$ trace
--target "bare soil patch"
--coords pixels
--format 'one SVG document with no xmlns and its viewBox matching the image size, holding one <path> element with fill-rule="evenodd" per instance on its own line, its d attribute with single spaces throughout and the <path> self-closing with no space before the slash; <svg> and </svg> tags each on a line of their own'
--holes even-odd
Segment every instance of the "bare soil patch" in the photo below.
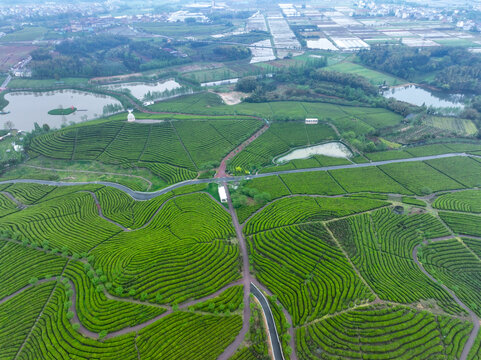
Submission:
<svg viewBox="0 0 481 360">
<path fill-rule="evenodd" d="M 242 92 L 234 91 L 230 91 L 232 92 L 215 93 L 221 97 L 225 104 L 229 105 L 233 105 L 238 104 L 242 102 L 242 98 L 246 97 L 246 94 Z"/>
<path fill-rule="evenodd" d="M 10 67 L 16 64 L 27 57 L 29 53 L 38 48 L 35 46 L 24 46 L 9 45 L 5 46 L 0 46 L 0 71 L 6 71 L 10 69 Z"/>
</svg>

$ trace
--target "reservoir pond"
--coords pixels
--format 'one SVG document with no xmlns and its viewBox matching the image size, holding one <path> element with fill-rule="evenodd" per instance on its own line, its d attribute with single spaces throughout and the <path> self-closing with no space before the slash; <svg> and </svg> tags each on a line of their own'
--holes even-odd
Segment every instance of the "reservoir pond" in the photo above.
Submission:
<svg viewBox="0 0 481 360">
<path fill-rule="evenodd" d="M 276 163 L 284 163 L 293 160 L 302 159 L 306 159 L 311 157 L 315 155 L 321 155 L 330 157 L 343 158 L 348 158 L 352 156 L 352 152 L 343 144 L 339 142 L 331 142 L 323 144 L 317 145 L 296 149 L 276 159 Z"/>
</svg>

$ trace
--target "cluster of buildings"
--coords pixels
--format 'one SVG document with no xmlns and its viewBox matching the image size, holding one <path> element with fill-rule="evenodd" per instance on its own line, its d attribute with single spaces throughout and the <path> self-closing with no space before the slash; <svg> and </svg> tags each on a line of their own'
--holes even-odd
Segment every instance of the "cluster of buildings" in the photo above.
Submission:
<svg viewBox="0 0 481 360">
<path fill-rule="evenodd" d="M 452 24 L 461 29 L 468 31 L 481 31 L 481 22 L 477 23 L 468 16 L 469 11 L 481 11 L 481 6 L 476 6 L 471 9 L 451 9 L 443 7 L 432 7 L 414 6 L 395 4 L 385 4 L 361 0 L 356 3 L 356 8 L 353 9 L 352 16 L 386 17 L 390 16 L 402 19 L 433 21 L 439 21 Z"/>
<path fill-rule="evenodd" d="M 71 13 L 79 14 L 82 16 L 89 16 L 100 13 L 113 10 L 116 8 L 111 1 L 101 2 L 38 2 L 34 3 L 33 1 L 30 3 L 13 5 L 9 3 L 5 4 L 0 4 L 0 19 L 13 18 L 18 21 L 27 21 L 33 18 L 46 17 L 51 17 Z"/>
</svg>

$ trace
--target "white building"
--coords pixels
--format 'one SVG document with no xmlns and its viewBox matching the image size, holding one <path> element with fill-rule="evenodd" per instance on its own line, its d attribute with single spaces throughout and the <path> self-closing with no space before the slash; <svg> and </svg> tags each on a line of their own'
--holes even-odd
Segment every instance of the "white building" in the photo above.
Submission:
<svg viewBox="0 0 481 360">
<path fill-rule="evenodd" d="M 305 124 L 318 124 L 318 119 L 316 118 L 306 118 L 305 120 Z"/>
<path fill-rule="evenodd" d="M 219 197 L 221 202 L 224 203 L 228 202 L 226 189 L 225 188 L 223 185 L 219 185 L 218 187 L 218 191 Z"/>
<path fill-rule="evenodd" d="M 135 122 L 136 119 L 135 118 L 134 114 L 131 112 L 134 111 L 129 109 L 128 111 L 129 113 L 127 119 L 128 122 Z"/>
</svg>

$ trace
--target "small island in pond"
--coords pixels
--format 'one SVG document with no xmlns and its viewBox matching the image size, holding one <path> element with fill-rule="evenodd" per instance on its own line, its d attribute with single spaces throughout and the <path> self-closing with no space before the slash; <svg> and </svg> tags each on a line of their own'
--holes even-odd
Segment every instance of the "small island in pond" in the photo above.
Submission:
<svg viewBox="0 0 481 360">
<path fill-rule="evenodd" d="M 51 115 L 69 115 L 77 111 L 77 108 L 73 107 L 68 107 L 70 108 L 63 109 L 61 108 L 55 109 L 48 111 L 48 114 Z"/>
</svg>

